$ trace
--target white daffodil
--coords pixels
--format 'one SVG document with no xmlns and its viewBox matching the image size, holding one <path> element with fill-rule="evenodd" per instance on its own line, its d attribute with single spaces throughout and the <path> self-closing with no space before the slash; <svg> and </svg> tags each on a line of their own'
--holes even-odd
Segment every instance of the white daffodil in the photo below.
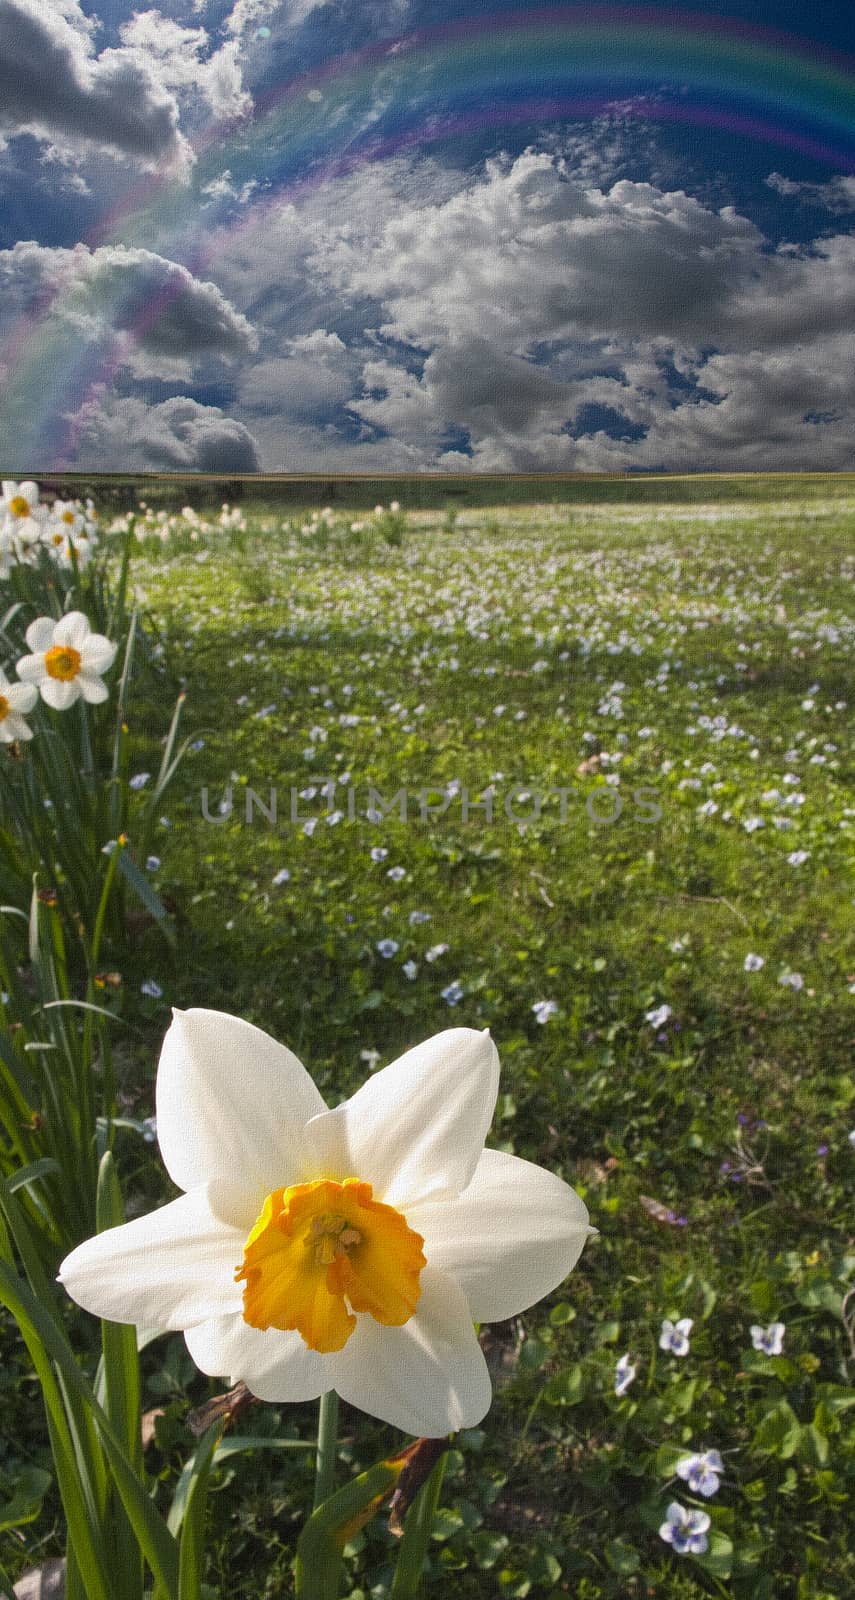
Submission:
<svg viewBox="0 0 855 1600">
<path fill-rule="evenodd" d="M 58 621 L 47 617 L 37 618 L 27 629 L 25 639 L 32 653 L 17 662 L 16 670 L 20 678 L 35 685 L 48 705 L 63 711 L 81 698 L 91 703 L 99 703 L 107 699 L 108 691 L 101 676 L 112 664 L 118 647 L 102 635 L 91 632 L 88 619 L 80 611 L 71 611 Z"/>
<path fill-rule="evenodd" d="M 44 523 L 49 509 L 39 502 L 39 491 L 36 482 L 26 481 L 19 484 L 11 480 L 3 480 L 0 502 L 0 517 L 5 535 L 10 539 L 17 559 L 23 561 L 32 561 L 34 548 L 40 540 Z"/>
<path fill-rule="evenodd" d="M 31 739 L 34 735 L 24 719 L 26 714 L 32 711 L 38 698 L 38 692 L 35 685 L 22 683 L 10 684 L 5 673 L 0 668 L 0 742 L 7 743 Z"/>
<path fill-rule="evenodd" d="M 204 1009 L 176 1012 L 162 1049 L 156 1084 L 156 1128 L 161 1154 L 169 1176 L 185 1192 L 162 1209 L 84 1241 L 61 1264 L 59 1278 L 73 1299 L 95 1315 L 126 1323 L 183 1331 L 189 1352 L 203 1373 L 239 1380 L 265 1402 L 306 1401 L 334 1388 L 345 1401 L 411 1434 L 436 1437 L 480 1422 L 491 1404 L 490 1377 L 472 1324 L 515 1316 L 558 1285 L 575 1264 L 590 1232 L 587 1209 L 573 1190 L 557 1177 L 525 1160 L 484 1147 L 500 1084 L 498 1054 L 486 1030 L 446 1029 L 372 1076 L 347 1102 L 330 1111 L 302 1064 L 289 1050 L 241 1019 Z"/>
<path fill-rule="evenodd" d="M 38 516 L 43 517 L 48 509 L 39 503 L 39 490 L 36 482 L 28 481 L 19 484 L 11 480 L 2 480 L 2 498 L 0 498 L 0 515 L 13 522 L 22 523 Z"/>
<path fill-rule="evenodd" d="M 51 509 L 51 521 L 60 527 L 65 537 L 69 538 L 83 532 L 85 537 L 86 520 L 83 510 L 78 502 L 56 499 Z"/>
</svg>

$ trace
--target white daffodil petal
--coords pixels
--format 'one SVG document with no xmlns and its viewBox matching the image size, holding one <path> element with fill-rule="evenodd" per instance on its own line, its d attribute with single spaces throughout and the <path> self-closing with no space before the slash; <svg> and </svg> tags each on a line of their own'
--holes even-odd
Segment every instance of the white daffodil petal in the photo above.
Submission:
<svg viewBox="0 0 855 1600">
<path fill-rule="evenodd" d="M 299 1333 L 275 1329 L 259 1330 L 248 1325 L 241 1316 L 225 1315 L 185 1330 L 185 1340 L 190 1356 L 201 1371 L 211 1376 L 226 1377 L 233 1381 L 243 1380 L 257 1398 L 271 1402 L 295 1402 L 315 1399 L 332 1386 L 329 1359 L 308 1348 Z"/>
<path fill-rule="evenodd" d="M 56 623 L 53 641 L 54 645 L 64 647 L 70 647 L 79 651 L 90 634 L 90 622 L 83 612 L 77 611 L 68 612 Z"/>
<path fill-rule="evenodd" d="M 79 684 L 81 694 L 86 702 L 93 704 L 101 703 L 109 698 L 109 691 L 107 687 L 99 677 L 90 674 L 82 670 L 75 681 Z"/>
<path fill-rule="evenodd" d="M 241 1264 L 246 1233 L 252 1224 L 255 1196 L 236 1183 L 221 1181 L 199 1187 L 149 1214 L 91 1237 L 70 1253 L 62 1263 L 57 1277 L 72 1298 L 93 1314 L 124 1323 L 178 1330 L 229 1312 L 242 1312 L 242 1288 L 234 1279 L 234 1270 Z"/>
<path fill-rule="evenodd" d="M 42 696 L 46 703 L 57 710 L 66 710 L 80 698 L 81 691 L 79 677 L 68 681 L 55 679 L 47 676 L 40 682 L 39 687 Z"/>
<path fill-rule="evenodd" d="M 24 656 L 16 664 L 16 672 L 21 681 L 39 683 L 48 676 L 44 661 L 44 654 Z"/>
<path fill-rule="evenodd" d="M 6 698 L 12 711 L 19 714 L 25 714 L 32 711 L 38 700 L 38 689 L 35 684 L 22 682 L 17 684 L 3 685 L 2 691 Z"/>
<path fill-rule="evenodd" d="M 477 1425 L 491 1405 L 491 1385 L 485 1360 L 476 1337 L 466 1297 L 451 1277 L 427 1266 L 421 1273 L 421 1295 L 416 1312 L 403 1326 L 383 1326 L 367 1316 L 359 1317 L 358 1326 L 342 1351 L 334 1356 L 334 1386 L 342 1400 L 414 1436 L 440 1437 L 452 1431 Z"/>
<path fill-rule="evenodd" d="M 36 654 L 45 652 L 52 644 L 57 620 L 47 617 L 41 617 L 34 620 L 27 628 L 25 634 L 25 640 L 30 650 Z"/>
<path fill-rule="evenodd" d="M 489 1033 L 465 1028 L 447 1029 L 413 1049 L 367 1080 L 349 1101 L 310 1124 L 306 1131 L 316 1156 L 319 1172 L 336 1179 L 352 1175 L 372 1183 L 375 1197 L 405 1211 L 417 1203 L 458 1193 L 468 1185 L 477 1165 L 493 1115 L 499 1084 L 499 1057 Z"/>
<path fill-rule="evenodd" d="M 79 647 L 81 659 L 81 669 L 84 673 L 99 674 L 105 673 L 112 664 L 118 647 L 104 636 L 99 634 L 89 634 Z"/>
<path fill-rule="evenodd" d="M 407 1209 L 407 1224 L 424 1238 L 424 1252 L 430 1265 L 451 1274 L 467 1296 L 472 1319 L 481 1322 L 499 1321 L 517 1315 L 559 1285 L 573 1268 L 591 1231 L 586 1207 L 574 1190 L 552 1173 L 507 1153 L 484 1149 L 469 1187 L 457 1198 Z"/>
<path fill-rule="evenodd" d="M 318 1176 L 306 1167 L 303 1125 L 325 1108 L 324 1101 L 302 1064 L 288 1049 L 251 1024 L 221 1012 L 196 1007 L 185 1012 L 176 1011 L 162 1048 L 156 1083 L 157 1138 L 166 1170 L 178 1186 L 186 1190 L 215 1177 L 235 1176 L 258 1192 L 259 1211 L 266 1195 L 274 1189 Z"/>
</svg>

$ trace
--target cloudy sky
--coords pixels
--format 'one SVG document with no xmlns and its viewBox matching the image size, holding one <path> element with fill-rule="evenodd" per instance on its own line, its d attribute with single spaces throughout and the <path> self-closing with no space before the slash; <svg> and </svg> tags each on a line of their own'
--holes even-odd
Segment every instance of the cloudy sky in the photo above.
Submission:
<svg viewBox="0 0 855 1600">
<path fill-rule="evenodd" d="M 701 0 L 689 11 L 670 5 L 494 5 L 481 0 L 159 0 L 0 0 L 0 462 L 5 476 L 65 469 L 334 472 L 853 469 L 855 453 L 855 21 L 850 0 Z"/>
</svg>

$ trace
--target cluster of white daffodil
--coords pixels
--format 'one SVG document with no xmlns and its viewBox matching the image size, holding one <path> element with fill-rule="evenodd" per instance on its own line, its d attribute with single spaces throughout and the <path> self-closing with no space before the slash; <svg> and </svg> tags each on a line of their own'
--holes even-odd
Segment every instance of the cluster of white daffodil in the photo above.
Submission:
<svg viewBox="0 0 855 1600">
<path fill-rule="evenodd" d="M 36 566 L 40 551 L 46 551 L 63 570 L 72 570 L 75 563 L 80 571 L 88 564 L 97 541 L 97 519 L 93 502 L 55 499 L 50 505 L 41 500 L 38 485 L 33 481 L 18 482 L 3 480 L 0 504 L 0 578 L 7 578 L 14 565 Z"/>
<path fill-rule="evenodd" d="M 210 535 L 215 526 L 191 506 L 185 506 L 178 512 L 172 512 L 162 509 L 156 511 L 146 502 L 141 499 L 134 517 L 136 537 L 140 542 L 154 538 L 164 542 L 188 539 L 192 542 L 197 542 L 201 535 Z M 113 525 L 118 528 L 127 525 L 123 518 Z"/>
<path fill-rule="evenodd" d="M 0 742 L 7 744 L 33 738 L 33 732 L 25 719 L 34 708 L 39 697 L 56 710 L 65 710 L 81 699 L 93 704 L 105 701 L 109 693 L 102 676 L 112 664 L 118 647 L 103 635 L 92 632 L 89 621 L 81 611 L 70 611 L 58 620 L 46 616 L 35 619 L 26 630 L 25 639 L 30 652 L 17 661 L 15 670 L 21 682 L 12 683 L 0 667 Z"/>
</svg>

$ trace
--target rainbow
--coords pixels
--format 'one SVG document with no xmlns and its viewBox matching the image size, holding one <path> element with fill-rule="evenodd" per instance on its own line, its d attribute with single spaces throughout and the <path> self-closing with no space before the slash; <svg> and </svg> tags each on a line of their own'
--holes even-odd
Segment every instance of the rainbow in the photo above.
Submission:
<svg viewBox="0 0 855 1600">
<path fill-rule="evenodd" d="M 737 19 L 649 7 L 568 5 L 480 15 L 384 39 L 262 91 L 249 118 L 210 126 L 194 145 L 195 165 L 189 185 L 164 172 L 147 175 L 82 241 L 92 248 L 109 243 L 155 250 L 202 276 L 211 266 L 213 249 L 261 231 L 272 210 L 368 165 L 474 134 L 495 133 L 497 149 L 504 130 L 587 121 L 612 109 L 649 121 L 718 130 L 769 148 L 788 151 L 840 173 L 855 173 L 855 58 L 826 49 L 811 40 Z M 110 384 L 136 342 L 155 322 L 168 301 L 149 303 L 135 324 L 96 350 L 73 339 L 61 313 L 75 279 L 72 267 L 65 285 L 62 274 L 12 330 L 0 350 L 0 374 L 4 374 L 0 426 L 16 443 L 20 470 L 57 471 L 74 459 L 83 402 Z M 234 191 L 253 183 L 254 195 L 227 224 L 205 231 L 204 190 L 227 169 Z M 109 322 L 109 304 L 98 308 Z"/>
</svg>

